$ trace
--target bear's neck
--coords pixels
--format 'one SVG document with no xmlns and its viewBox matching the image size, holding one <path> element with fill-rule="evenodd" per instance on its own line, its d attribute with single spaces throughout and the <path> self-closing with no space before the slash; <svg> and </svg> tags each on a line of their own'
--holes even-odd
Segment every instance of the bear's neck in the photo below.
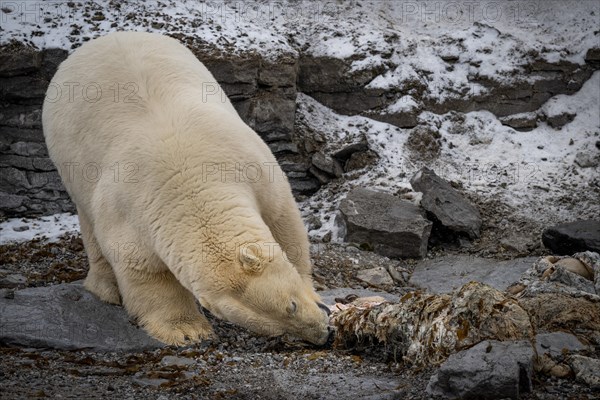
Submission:
<svg viewBox="0 0 600 400">
<path fill-rule="evenodd" d="M 235 258 L 241 246 L 253 245 L 268 248 L 274 245 L 275 241 L 269 229 L 263 220 L 258 210 L 250 204 L 232 201 L 214 201 L 201 204 L 191 204 L 181 207 L 177 207 L 165 214 L 160 223 L 156 237 L 155 245 L 157 253 L 182 284 L 188 288 L 190 277 L 186 276 L 191 266 L 211 269 L 225 267 L 229 264 L 235 262 Z"/>
</svg>

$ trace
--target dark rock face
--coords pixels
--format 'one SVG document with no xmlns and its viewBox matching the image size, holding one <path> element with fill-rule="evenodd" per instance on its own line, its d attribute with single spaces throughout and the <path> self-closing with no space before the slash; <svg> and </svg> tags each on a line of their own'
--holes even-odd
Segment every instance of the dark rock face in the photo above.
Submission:
<svg viewBox="0 0 600 400">
<path fill-rule="evenodd" d="M 420 205 L 444 227 L 454 232 L 467 235 L 472 239 L 479 237 L 482 222 L 480 214 L 476 207 L 474 206 L 448 183 L 439 177 L 431 170 L 425 167 L 414 175 L 410 182 L 414 190 L 423 192 L 423 197 Z"/>
<path fill-rule="evenodd" d="M 348 115 L 360 114 L 376 120 L 393 124 L 402 127 L 409 128 L 417 125 L 417 111 L 412 112 L 384 113 L 378 112 L 394 101 L 395 96 L 382 89 L 369 89 L 364 86 L 384 71 L 384 67 L 380 66 L 369 69 L 353 71 L 351 67 L 352 59 L 346 59 L 342 60 L 329 57 L 323 57 L 301 56 L 299 62 L 298 84 L 299 90 L 310 95 L 321 103 L 341 114 Z"/>
<path fill-rule="evenodd" d="M 41 54 L 33 49 L 24 47 L 18 48 L 20 46 L 16 45 L 12 47 L 11 52 L 8 51 L 0 55 L 0 77 L 4 78 L 9 77 L 29 74 L 37 71 L 41 67 L 42 61 Z"/>
<path fill-rule="evenodd" d="M 426 255 L 429 236 L 431 231 L 432 223 L 423 217 L 419 208 L 408 202 L 391 195 L 362 188 L 356 188 L 340 204 L 341 218 L 340 222 L 345 230 L 345 240 L 349 242 L 355 242 L 368 245 L 378 253 L 389 257 L 404 258 L 421 258 Z"/>
<path fill-rule="evenodd" d="M 452 355 L 441 366 L 439 370 L 431 379 L 427 387 L 427 393 L 447 399 L 518 399 L 520 395 L 531 390 L 534 356 L 534 350 L 528 341 L 501 342 L 497 341 L 484 341 L 471 348 Z"/>
<path fill-rule="evenodd" d="M 293 134 L 295 109 L 296 89 L 297 59 L 290 56 L 284 56 L 273 62 L 266 61 L 255 55 L 241 56 L 236 57 L 218 52 L 209 52 L 192 48 L 198 59 L 204 63 L 219 83 L 236 108 L 242 119 L 252 127 L 268 144 L 280 142 L 290 143 Z M 275 153 L 279 152 L 280 146 L 271 146 Z"/>
<path fill-rule="evenodd" d="M 159 342 L 148 336 L 144 330 L 131 323 L 125 310 L 121 307 L 102 302 L 82 287 L 81 282 L 44 287 L 23 289 L 14 292 L 14 298 L 0 297 L 0 343 L 7 345 L 16 345 L 26 347 L 38 347 L 65 350 L 86 349 L 104 351 L 140 351 L 164 346 Z"/>
<path fill-rule="evenodd" d="M 439 103 L 426 83 L 417 80 L 403 83 L 403 87 L 386 89 L 370 88 L 369 83 L 382 74 L 397 67 L 390 62 L 365 69 L 352 68 L 354 58 L 342 59 L 319 57 L 304 53 L 279 55 L 276 60 L 264 58 L 254 53 L 232 54 L 217 49 L 195 38 L 175 33 L 171 35 L 183 42 L 208 67 L 243 119 L 265 140 L 283 165 L 295 194 L 310 194 L 331 181 L 340 178 L 341 173 L 367 167 L 376 161 L 377 155 L 367 148 L 359 148 L 365 140 L 349 144 L 348 150 L 329 148 L 323 154 L 325 161 L 319 155 L 313 160 L 314 153 L 322 151 L 326 143 L 313 144 L 308 136 L 296 132 L 301 129 L 296 118 L 296 95 L 302 91 L 340 114 L 360 115 L 404 128 L 413 128 L 418 125 L 418 116 L 423 110 L 441 114 L 452 110 L 462 112 L 489 110 L 500 118 L 535 111 L 553 95 L 575 93 L 600 65 L 598 48 L 589 49 L 584 66 L 564 61 L 552 64 L 542 60 L 524 60 L 522 80 L 507 85 L 487 79 L 472 80 L 486 88 L 480 95 L 468 94 Z M 67 56 L 67 50 L 55 49 L 38 50 L 19 43 L 12 43 L 0 47 L 0 204 L 0 215 L 13 216 L 74 211 L 74 207 L 59 180 L 56 172 L 46 153 L 41 127 L 41 108 L 48 85 L 58 66 Z M 520 130 L 532 129 L 538 121 L 531 118 L 511 117 L 502 122 Z M 423 147 L 435 158 L 438 140 L 416 135 L 415 147 Z M 409 90 L 417 105 L 412 110 L 393 107 Z M 573 119 L 572 114 L 547 117 L 548 123 L 558 129 Z M 43 147 L 31 146 L 36 142 Z"/>
<path fill-rule="evenodd" d="M 71 211 L 75 209 L 62 185 L 56 169 L 48 157 L 41 126 L 41 108 L 47 87 L 58 65 L 67 55 L 66 51 L 56 49 L 39 51 L 20 44 L 10 44 L 0 48 L 0 151 L 0 215 L 18 215 L 38 213 L 48 214 Z"/>
<path fill-rule="evenodd" d="M 58 66 L 68 55 L 67 51 L 58 49 L 37 50 L 20 44 L 11 44 L 0 47 L 0 215 L 12 216 L 36 214 L 52 214 L 60 212 L 74 212 L 75 208 L 64 188 L 55 167 L 48 157 L 41 126 L 41 110 L 48 85 Z M 298 61 L 296 56 L 282 56 L 276 60 L 265 60 L 255 55 L 234 56 L 200 46 L 196 43 L 187 41 L 187 45 L 213 74 L 241 116 L 267 143 L 278 159 L 288 162 L 287 170 L 301 168 L 306 162 L 292 141 L 294 129 L 296 101 L 296 81 Z M 298 177 L 291 175 L 291 186 L 299 193 L 311 193 L 318 189 L 320 183 L 315 179 L 306 175 Z"/>
<path fill-rule="evenodd" d="M 349 93 L 355 91 L 359 91 L 374 78 L 383 72 L 383 68 L 379 67 L 372 69 L 367 69 L 351 72 L 351 66 L 352 60 L 342 59 L 327 57 L 301 56 L 299 60 L 299 70 L 298 83 L 304 92 L 336 93 L 341 92 Z M 354 109 L 358 111 L 365 109 L 357 108 L 352 104 L 345 105 L 339 105 L 350 111 Z"/>
<path fill-rule="evenodd" d="M 545 246 L 556 254 L 563 255 L 571 255 L 578 252 L 589 251 L 600 252 L 600 220 L 582 220 L 556 225 L 545 230 L 542 235 L 542 241 Z"/>
<path fill-rule="evenodd" d="M 441 103 L 433 96 L 429 96 L 429 86 L 420 82 L 409 83 L 404 92 L 410 90 L 412 97 L 421 101 L 423 106 L 410 111 L 391 112 L 386 108 L 401 98 L 400 87 L 388 90 L 366 88 L 365 84 L 386 70 L 383 66 L 357 71 L 351 69 L 352 59 L 340 60 L 335 58 L 302 56 L 299 62 L 299 74 L 298 89 L 341 114 L 350 115 L 358 114 L 403 128 L 411 128 L 417 126 L 417 116 L 423 109 L 440 114 L 455 111 L 466 113 L 472 111 L 487 110 L 500 117 L 538 110 L 551 97 L 558 94 L 572 94 L 579 90 L 585 81 L 590 78 L 594 70 L 600 67 L 598 49 L 590 49 L 586 56 L 586 65 L 580 65 L 566 61 L 551 63 L 544 60 L 532 60 L 523 65 L 524 73 L 523 79 L 508 86 L 490 79 L 477 78 L 472 81 L 485 87 L 485 91 L 478 95 L 449 99 Z M 391 64 L 390 69 L 397 67 Z"/>
</svg>

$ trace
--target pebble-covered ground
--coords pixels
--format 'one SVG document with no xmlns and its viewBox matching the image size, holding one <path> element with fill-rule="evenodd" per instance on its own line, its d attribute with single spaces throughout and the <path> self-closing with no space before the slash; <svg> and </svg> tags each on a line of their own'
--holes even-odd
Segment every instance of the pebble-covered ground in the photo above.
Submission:
<svg viewBox="0 0 600 400">
<path fill-rule="evenodd" d="M 239 18 L 239 12 L 250 12 L 271 3 L 260 1 L 245 9 L 241 2 L 228 1 L 227 14 L 211 8 L 212 2 L 150 0 L 146 1 L 72 2 L 49 2 L 40 18 L 27 20 L 27 2 L 3 2 L 0 13 L 5 23 L 0 29 L 0 44 L 14 40 L 41 48 L 60 47 L 71 51 L 90 39 L 114 30 L 131 29 L 198 36 L 212 47 L 232 53 L 256 52 L 268 57 L 297 52 L 342 58 L 354 56 L 356 70 L 391 64 L 371 85 L 386 89 L 421 71 L 428 72 L 431 95 L 443 100 L 455 83 L 467 80 L 469 73 L 506 78 L 534 51 L 549 62 L 569 61 L 581 63 L 587 49 L 598 44 L 600 9 L 597 1 L 506 2 L 501 18 L 482 18 L 480 12 L 501 3 L 487 0 L 475 4 L 474 18 L 424 20 L 405 14 L 407 2 L 327 2 L 295 19 L 275 8 L 275 18 Z M 0 347 L 0 399 L 61 398 L 84 399 L 193 399 L 427 398 L 425 388 L 435 369 L 414 370 L 379 347 L 360 352 L 316 347 L 287 338 L 263 338 L 209 316 L 220 340 L 183 348 L 172 347 L 140 353 L 105 353 Z M 556 97 L 547 107 L 576 110 L 578 117 L 559 131 L 544 125 L 530 132 L 514 132 L 485 111 L 470 113 L 455 122 L 452 113 L 440 116 L 423 113 L 421 122 L 440 127 L 443 148 L 440 166 L 527 166 L 533 168 L 509 182 L 467 180 L 461 173 L 450 174 L 482 214 L 482 236 L 472 242 L 430 243 L 428 259 L 456 253 L 504 259 L 549 254 L 540 241 L 541 231 L 553 222 L 598 216 L 598 166 L 582 168 L 575 162 L 579 152 L 597 156 L 599 145 L 598 72 L 578 95 Z M 377 167 L 356 174 L 340 184 L 332 182 L 300 206 L 310 226 L 310 213 L 319 218 L 319 228 L 312 230 L 315 286 L 319 289 L 370 287 L 356 276 L 359 271 L 379 267 L 395 272 L 393 285 L 371 287 L 397 296 L 406 293 L 415 261 L 390 260 L 353 244 L 323 243 L 336 240 L 333 219 L 339 201 L 349 189 L 367 182 L 401 195 L 414 195 L 406 190 L 411 174 L 402 175 L 403 147 L 411 132 L 360 117 L 341 117 L 301 94 L 298 103 L 298 117 L 309 116 L 305 125 L 331 133 L 336 131 L 366 134 L 380 158 Z M 83 279 L 87 272 L 87 259 L 79 235 L 70 235 L 50 244 L 40 240 L 0 246 L 0 296 L 10 296 L 18 288 L 50 285 Z M 565 379 L 535 375 L 534 390 L 523 399 L 596 399 L 600 394 L 570 377 Z M 466 68 L 446 68 L 445 60 L 453 59 Z M 288 11 L 311 3 L 290 1 Z M 595 349 L 592 356 L 600 359 L 600 349 Z M 372 30 L 355 28 L 372 25 Z M 414 102 L 404 98 L 406 107 Z"/>
<path fill-rule="evenodd" d="M 425 388 L 434 369 L 414 370 L 380 348 L 359 351 L 337 350 L 327 346 L 320 348 L 302 343 L 289 338 L 266 338 L 256 336 L 234 325 L 214 319 L 208 315 L 219 336 L 218 341 L 182 348 L 171 347 L 139 353 L 102 353 L 82 351 L 72 352 L 0 347 L 0 399 L 59 398 L 93 399 L 98 398 L 164 399 L 175 398 L 243 399 L 334 398 L 397 398 L 426 399 Z M 32 242 L 0 246 L 0 274 L 21 273 L 27 281 L 19 287 L 48 285 L 82 279 L 86 273 L 87 261 L 80 237 L 71 234 L 54 243 Z M 314 244 L 313 249 L 316 286 L 322 288 L 350 287 L 360 288 L 369 286 L 355 278 L 356 271 L 379 266 L 391 266 L 400 272 L 399 279 L 410 276 L 413 262 L 394 261 L 350 245 Z M 527 399 L 592 399 L 598 396 L 590 388 L 571 379 L 535 377 L 534 392 L 523 397 Z M 397 296 L 407 290 L 400 282 L 390 287 L 377 287 Z M 493 241 L 483 238 L 475 247 L 490 243 L 480 252 L 496 252 Z M 435 246 L 431 255 L 457 251 Z M 531 232 L 534 240 L 532 227 L 523 227 L 523 232 Z M 11 289 L 4 289 L 3 295 L 10 295 Z"/>
</svg>

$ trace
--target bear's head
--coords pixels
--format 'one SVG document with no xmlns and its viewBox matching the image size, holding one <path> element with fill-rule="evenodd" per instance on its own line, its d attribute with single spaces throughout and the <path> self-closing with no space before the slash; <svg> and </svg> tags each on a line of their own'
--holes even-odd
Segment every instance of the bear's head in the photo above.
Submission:
<svg viewBox="0 0 600 400">
<path fill-rule="evenodd" d="M 249 246 L 240 246 L 235 253 L 235 259 L 217 268 L 209 279 L 202 279 L 202 288 L 198 288 L 197 296 L 203 306 L 216 316 L 244 327 L 256 333 L 269 336 L 275 336 L 287 333 L 315 344 L 324 344 L 329 338 L 329 309 L 320 302 L 320 298 L 316 293 L 309 278 L 303 278 L 286 256 L 279 246 L 258 246 L 254 244 Z"/>
</svg>

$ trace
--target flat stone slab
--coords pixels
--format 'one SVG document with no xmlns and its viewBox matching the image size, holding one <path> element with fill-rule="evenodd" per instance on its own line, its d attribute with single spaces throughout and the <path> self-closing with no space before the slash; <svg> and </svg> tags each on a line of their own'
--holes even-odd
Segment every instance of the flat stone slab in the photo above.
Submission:
<svg viewBox="0 0 600 400">
<path fill-rule="evenodd" d="M 161 347 L 162 343 L 152 338 L 130 321 L 129 316 L 123 308 L 103 302 L 87 291 L 80 282 L 19 290 L 14 292 L 14 298 L 0 297 L 0 343 L 5 345 L 64 350 L 75 350 L 84 349 L 102 351 L 137 351 Z"/>
<path fill-rule="evenodd" d="M 538 355 L 547 354 L 553 357 L 561 356 L 565 350 L 569 352 L 575 352 L 583 350 L 587 348 L 577 337 L 572 334 L 564 332 L 552 332 L 550 333 L 543 333 L 536 335 L 536 351 Z"/>
<path fill-rule="evenodd" d="M 471 281 L 481 282 L 503 291 L 511 284 L 518 281 L 523 273 L 530 268 L 538 257 L 527 257 L 506 261 L 502 261 L 462 255 L 455 256 L 447 256 L 430 260 L 425 260 L 418 263 L 409 281 L 410 285 L 419 287 L 436 294 L 449 293 Z"/>
</svg>

